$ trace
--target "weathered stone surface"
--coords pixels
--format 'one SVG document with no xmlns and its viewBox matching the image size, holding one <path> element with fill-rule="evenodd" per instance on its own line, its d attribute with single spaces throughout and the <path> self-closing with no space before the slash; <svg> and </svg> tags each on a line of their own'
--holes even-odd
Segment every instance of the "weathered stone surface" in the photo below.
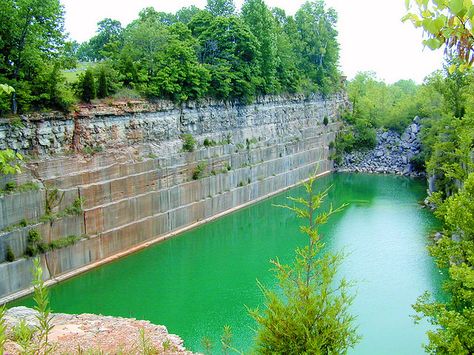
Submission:
<svg viewBox="0 0 474 355">
<path fill-rule="evenodd" d="M 143 344 L 140 343 L 140 332 L 143 331 L 149 347 L 154 349 L 153 353 L 184 354 L 193 354 L 184 348 L 183 341 L 179 336 L 168 333 L 166 327 L 159 325 L 155 325 L 147 321 L 89 314 L 74 315 L 57 313 L 52 315 L 52 327 L 48 338 L 53 350 L 51 354 L 72 354 L 93 353 L 116 354 L 114 353 L 137 354 L 144 353 Z M 37 313 L 34 309 L 23 307 L 16 307 L 7 310 L 4 318 L 8 333 L 12 333 L 15 326 L 22 320 L 33 330 L 38 326 Z M 8 339 L 4 351 L 8 354 L 20 354 L 21 347 L 13 341 Z"/>
<path fill-rule="evenodd" d="M 127 107 L 84 110 L 76 117 L 38 115 L 24 118 L 26 139 L 39 157 L 28 163 L 28 171 L 13 178 L 26 182 L 33 176 L 44 188 L 37 192 L 39 206 L 32 217 L 35 221 L 45 213 L 46 191 L 59 190 L 60 200 L 52 208 L 53 212 L 65 211 L 77 198 L 82 198 L 84 214 L 48 220 L 8 234 L 0 243 L 0 251 L 11 245 L 18 260 L 12 263 L 0 263 L 0 277 L 3 270 L 9 275 L 0 278 L 0 298 L 29 287 L 31 280 L 31 261 L 22 258 L 29 228 L 38 229 L 46 243 L 72 235 L 83 237 L 75 244 L 64 248 L 49 251 L 41 256 L 47 279 L 52 279 L 103 260 L 207 219 L 295 184 L 315 173 L 327 172 L 333 168 L 328 160 L 330 143 L 334 140 L 340 124 L 337 119 L 342 111 L 348 107 L 348 100 L 342 93 L 329 98 L 296 96 L 260 98 L 255 104 L 247 106 L 229 103 L 209 102 L 176 107 L 163 102 L 146 107 L 142 103 L 129 112 Z M 194 152 L 182 152 L 181 133 L 192 133 L 197 142 Z M 50 153 L 65 152 L 75 145 L 78 149 L 100 147 L 102 151 L 95 154 L 74 154 L 57 156 Z M 25 212 L 22 201 L 18 206 L 9 202 L 8 206 L 17 206 L 9 221 L 19 221 Z M 10 132 L 10 128 L 0 121 L 0 132 Z M 215 141 L 216 145 L 208 147 L 204 146 L 204 139 Z M 202 176 L 193 177 L 198 166 L 202 166 Z M 11 135 L 11 142 L 20 142 L 20 135 Z M 329 117 L 329 125 L 323 125 L 324 116 Z M 0 197 L 0 215 L 4 214 Z"/>
<path fill-rule="evenodd" d="M 398 174 L 408 176 L 424 176 L 424 174 L 413 170 L 410 159 L 421 151 L 421 143 L 418 137 L 421 126 L 421 121 L 419 117 L 415 117 L 412 124 L 410 124 L 401 136 L 397 132 L 377 130 L 377 144 L 375 148 L 371 150 L 354 152 L 344 155 L 342 163 L 336 166 L 336 170 L 343 171 L 351 171 L 375 173 L 379 173 L 383 174 L 388 173 Z"/>
<path fill-rule="evenodd" d="M 75 115 L 65 116 L 57 113 L 23 116 L 24 129 L 13 129 L 7 120 L 0 120 L 0 137 L 5 135 L 8 139 L 0 142 L 0 150 L 9 147 L 26 152 L 33 149 L 39 155 L 63 153 L 73 149 L 82 149 L 86 147 L 116 148 L 140 144 L 149 144 L 164 145 L 163 150 L 175 141 L 179 142 L 181 134 L 205 135 L 217 141 L 221 140 L 230 135 L 233 141 L 240 141 L 257 136 L 268 137 L 290 129 L 294 135 L 303 128 L 308 121 L 316 121 L 321 123 L 326 115 L 332 123 L 339 113 L 338 107 L 348 104 L 345 94 L 341 93 L 326 99 L 316 96 L 306 97 L 302 95 L 276 96 L 259 97 L 254 104 L 248 105 L 218 102 L 212 100 L 180 106 L 164 101 L 154 104 L 141 102 L 131 105 L 84 107 Z"/>
</svg>

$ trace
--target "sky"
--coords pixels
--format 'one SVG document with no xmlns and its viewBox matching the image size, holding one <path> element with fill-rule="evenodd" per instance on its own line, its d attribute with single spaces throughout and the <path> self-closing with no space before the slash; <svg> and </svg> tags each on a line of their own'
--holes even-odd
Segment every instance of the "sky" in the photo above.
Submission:
<svg viewBox="0 0 474 355">
<path fill-rule="evenodd" d="M 413 27 L 410 23 L 402 23 L 400 19 L 405 13 L 405 0 L 326 0 L 326 4 L 337 11 L 339 16 L 338 25 L 340 49 L 340 70 L 351 79 L 358 71 L 375 71 L 378 77 L 390 84 L 401 79 L 414 79 L 418 84 L 422 82 L 424 77 L 436 70 L 442 68 L 443 50 L 432 51 L 422 45 L 422 31 Z M 146 7 L 153 7 L 158 11 L 170 12 L 174 13 L 182 7 L 193 5 L 201 8 L 205 8 L 206 0 L 135 0 L 131 1 L 103 0 L 60 0 L 65 9 L 65 27 L 71 38 L 81 42 L 87 40 L 94 35 L 97 28 L 97 22 L 107 17 L 118 20 L 124 26 L 139 16 L 137 12 Z M 289 14 L 293 15 L 305 1 L 301 0 L 264 0 L 269 7 L 281 7 Z M 244 0 L 235 0 L 236 6 L 239 9 Z"/>
</svg>

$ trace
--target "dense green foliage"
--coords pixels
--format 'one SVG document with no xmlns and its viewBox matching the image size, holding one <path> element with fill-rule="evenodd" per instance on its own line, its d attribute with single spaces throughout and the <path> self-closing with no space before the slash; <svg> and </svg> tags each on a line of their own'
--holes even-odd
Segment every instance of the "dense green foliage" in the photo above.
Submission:
<svg viewBox="0 0 474 355">
<path fill-rule="evenodd" d="M 376 145 L 376 129 L 382 128 L 395 131 L 401 134 L 416 115 L 422 115 L 422 102 L 423 97 L 420 91 L 420 87 L 411 80 L 401 80 L 393 84 L 389 84 L 377 79 L 374 72 L 360 72 L 347 84 L 347 92 L 352 105 L 352 112 L 346 112 L 343 116 L 345 123 L 345 128 L 338 138 L 336 145 L 336 158 L 340 157 L 342 153 L 354 150 L 371 149 Z"/>
<path fill-rule="evenodd" d="M 0 176 L 5 175 L 15 174 L 20 172 L 19 162 L 24 159 L 21 154 L 17 153 L 10 149 L 0 150 Z"/>
<path fill-rule="evenodd" d="M 420 297 L 414 307 L 417 312 L 416 320 L 427 318 L 436 328 L 428 333 L 430 342 L 426 346 L 427 351 L 434 354 L 471 354 L 474 349 L 473 335 L 474 313 L 474 172 L 474 73 L 468 67 L 460 68 L 456 59 L 449 58 L 443 69 L 435 72 L 426 78 L 423 84 L 419 86 L 410 81 L 400 81 L 392 85 L 388 85 L 376 79 L 373 73 L 359 73 L 348 85 L 348 94 L 353 106 L 353 112 L 345 114 L 346 128 L 340 135 L 336 144 L 336 152 L 340 153 L 371 146 L 374 128 L 382 128 L 403 131 L 416 114 L 422 118 L 422 150 L 420 154 L 412 158 L 411 162 L 418 170 L 426 169 L 434 192 L 430 197 L 431 202 L 437 206 L 436 214 L 444 223 L 443 237 L 432 244 L 429 249 L 435 257 L 440 267 L 449 270 L 449 277 L 444 286 L 449 296 L 446 301 L 439 301 L 426 294 Z"/>
<path fill-rule="evenodd" d="M 0 112 L 10 112 L 24 111 L 34 108 L 48 107 L 57 108 L 66 108 L 70 103 L 70 98 L 61 78 L 60 69 L 69 66 L 74 62 L 70 57 L 69 47 L 65 41 L 63 26 L 63 10 L 59 0 L 46 0 L 42 1 L 30 0 L 0 0 L 0 7 L 0 69 L 0 82 L 10 85 L 16 90 L 10 94 L 6 93 L 0 94 Z"/>
<path fill-rule="evenodd" d="M 262 313 L 258 308 L 250 313 L 259 325 L 256 342 L 258 354 L 338 354 L 345 353 L 358 342 L 353 316 L 348 311 L 353 298 L 349 293 L 350 283 L 343 279 L 339 281 L 335 279 L 337 267 L 341 261 L 341 255 L 333 255 L 324 251 L 324 243 L 318 229 L 322 225 L 326 223 L 331 215 L 339 211 L 342 207 L 317 214 L 327 194 L 327 190 L 317 194 L 314 188 L 314 176 L 305 185 L 307 198 L 290 198 L 293 206 L 279 206 L 289 209 L 307 222 L 301 227 L 301 232 L 308 238 L 307 246 L 297 248 L 295 260 L 292 265 L 283 265 L 277 260 L 272 261 L 275 267 L 278 289 L 269 289 L 260 284 L 265 300 L 265 309 Z"/>
<path fill-rule="evenodd" d="M 449 293 L 449 299 L 445 302 L 441 302 L 431 299 L 430 295 L 426 294 L 420 297 L 414 307 L 419 314 L 418 319 L 425 317 L 437 327 L 433 330 L 428 332 L 429 342 L 425 349 L 432 354 L 472 354 L 474 349 L 474 218 L 474 173 L 471 173 L 465 182 L 464 187 L 456 194 L 448 198 L 445 202 L 438 206 L 436 213 L 445 223 L 445 230 L 442 238 L 429 248 L 436 258 L 440 268 L 449 270 L 449 279 L 445 282 L 444 287 Z"/>
<path fill-rule="evenodd" d="M 418 86 L 411 80 L 401 80 L 393 84 L 389 85 L 376 78 L 375 73 L 367 72 L 357 73 L 354 79 L 350 81 L 347 88 L 349 97 L 353 107 L 353 119 L 357 121 L 365 120 L 369 126 L 378 128 L 382 127 L 402 132 L 418 112 L 418 105 L 416 97 L 418 90 Z"/>
<path fill-rule="evenodd" d="M 95 82 L 94 77 L 91 70 L 87 69 L 83 77 L 80 81 L 80 96 L 83 102 L 90 103 L 92 99 L 96 97 Z"/>
<path fill-rule="evenodd" d="M 420 297 L 414 307 L 417 312 L 416 321 L 426 317 L 437 328 L 428 332 L 429 342 L 425 348 L 427 352 L 434 354 L 472 354 L 474 349 L 474 161 L 474 74 L 471 69 L 474 59 L 472 23 L 474 19 L 474 7 L 471 0 L 450 0 L 434 1 L 425 0 L 416 2 L 416 13 L 410 13 L 405 17 L 414 23 L 416 27 L 422 27 L 429 38 L 423 42 L 432 49 L 446 45 L 447 62 L 443 71 L 436 72 L 425 81 L 424 94 L 428 99 L 425 113 L 427 117 L 423 131 L 424 155 L 427 171 L 434 182 L 431 187 L 436 191 L 429 198 L 436 206 L 436 214 L 444 223 L 444 230 L 441 238 L 435 240 L 430 249 L 440 267 L 449 271 L 449 276 L 444 286 L 449 295 L 446 301 L 436 300 L 427 293 Z"/>
<path fill-rule="evenodd" d="M 335 27 L 337 16 L 333 9 L 326 9 L 323 0 L 314 0 L 304 4 L 294 17 L 288 16 L 280 9 L 271 9 L 261 0 L 246 0 L 239 15 L 232 0 L 209 0 L 204 11 L 194 6 L 181 9 L 174 14 L 159 12 L 151 8 L 144 8 L 135 20 L 124 28 L 119 21 L 107 18 L 99 22 L 96 35 L 84 43 L 66 42 L 63 27 L 63 9 L 58 0 L 35 1 L 31 0 L 0 0 L 2 8 L 0 15 L 0 81 L 14 88 L 14 92 L 1 91 L 0 96 L 0 113 L 23 111 L 45 108 L 68 109 L 78 99 L 86 102 L 111 95 L 142 96 L 150 99 L 164 98 L 179 102 L 210 97 L 225 100 L 252 101 L 257 95 L 296 92 L 329 94 L 340 89 L 338 66 L 339 52 Z M 99 67 L 90 68 L 76 79 L 68 72 L 68 81 L 63 77 L 64 69 L 73 68 L 76 61 L 100 63 Z"/>
<path fill-rule="evenodd" d="M 422 130 L 423 149 L 422 153 L 426 163 L 427 172 L 433 177 L 435 190 L 445 198 L 456 192 L 472 169 L 472 152 L 474 141 L 474 111 L 473 106 L 474 98 L 473 74 L 470 70 L 449 72 L 448 64 L 444 70 L 437 72 L 426 79 L 424 87 L 424 95 L 431 95 L 430 102 L 431 106 L 427 106 L 424 110 L 427 117 L 424 121 L 424 126 Z"/>
<path fill-rule="evenodd" d="M 474 6 L 471 0 L 418 0 L 414 2 L 409 0 L 405 0 L 407 8 L 410 12 L 404 17 L 404 21 L 409 20 L 417 27 L 423 29 L 428 38 L 422 42 L 431 49 L 436 49 L 445 45 L 446 52 L 452 58 L 460 59 L 461 65 L 457 63 L 452 63 L 450 70 L 452 72 L 458 68 L 462 71 L 466 68 L 470 67 L 474 62 L 474 35 L 473 31 L 474 17 Z"/>
<path fill-rule="evenodd" d="M 418 320 L 425 317 L 438 328 L 429 332 L 429 343 L 426 347 L 427 351 L 434 354 L 471 354 L 474 350 L 473 326 L 474 322 L 474 192 L 474 96 L 473 73 L 468 70 L 450 72 L 449 63 L 443 72 L 438 72 L 427 78 L 425 92 L 433 94 L 431 99 L 434 104 L 422 131 L 423 139 L 423 156 L 426 161 L 426 169 L 434 182 L 431 186 L 436 190 L 429 198 L 437 207 L 436 214 L 444 223 L 443 237 L 432 245 L 430 249 L 440 267 L 449 271 L 449 277 L 444 286 L 449 295 L 448 300 L 443 302 L 437 301 L 426 294 L 419 298 L 414 308 L 418 313 Z"/>
<path fill-rule="evenodd" d="M 98 22 L 97 35 L 92 38 L 88 41 L 81 44 L 76 51 L 78 59 L 82 61 L 99 61 L 109 57 L 111 53 L 112 53 L 122 46 L 123 42 L 123 29 L 119 21 L 108 18 Z"/>
</svg>

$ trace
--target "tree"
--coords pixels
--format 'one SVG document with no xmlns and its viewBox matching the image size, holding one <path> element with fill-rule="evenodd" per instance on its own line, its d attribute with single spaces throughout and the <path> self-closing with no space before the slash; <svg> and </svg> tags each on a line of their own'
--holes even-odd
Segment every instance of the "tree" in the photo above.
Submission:
<svg viewBox="0 0 474 355">
<path fill-rule="evenodd" d="M 196 50 L 198 42 L 192 35 L 190 30 L 185 24 L 178 22 L 168 26 L 163 24 L 156 16 L 149 14 L 131 23 L 125 31 L 125 44 L 121 54 L 121 69 L 124 76 L 124 84 L 129 85 L 133 83 L 136 88 L 148 97 L 165 97 L 179 102 L 200 98 L 206 95 L 209 86 L 210 76 L 208 69 L 198 62 Z"/>
<path fill-rule="evenodd" d="M 32 102 L 43 93 L 42 86 L 38 84 L 36 78 L 40 75 L 47 65 L 51 65 L 54 61 L 59 60 L 64 43 L 63 24 L 63 7 L 58 0 L 0 0 L 0 45 L 0 78 L 8 82 L 15 90 L 12 96 L 12 110 L 14 114 L 19 109 L 27 109 Z"/>
<path fill-rule="evenodd" d="M 279 91 L 280 87 L 276 77 L 276 73 L 278 61 L 278 56 L 276 22 L 271 12 L 262 0 L 246 0 L 242 7 L 242 18 L 258 41 L 258 46 L 260 70 L 262 78 L 262 85 L 261 89 L 262 93 L 274 93 Z"/>
<path fill-rule="evenodd" d="M 430 79 L 430 84 L 442 95 L 445 112 L 450 114 L 455 117 L 460 119 L 464 117 L 466 111 L 467 101 L 466 103 L 469 86 L 474 78 L 473 72 L 468 70 L 450 70 L 450 62 L 444 65 L 443 70 L 439 72 L 439 75 L 433 75 Z"/>
<path fill-rule="evenodd" d="M 457 58 L 461 60 L 461 69 L 469 67 L 474 63 L 474 36 L 473 32 L 474 16 L 474 6 L 471 0 L 425 0 L 413 2 L 409 0 L 405 0 L 408 14 L 403 17 L 403 21 L 410 21 L 418 28 L 423 28 L 424 33 L 428 38 L 422 42 L 431 49 L 437 49 L 445 45 L 445 53 L 452 58 Z M 453 63 L 450 70 L 454 71 L 458 64 Z"/>
<path fill-rule="evenodd" d="M 177 20 L 176 15 L 170 13 L 162 12 L 158 12 L 152 7 L 148 7 L 140 11 L 139 16 L 139 20 L 142 21 L 151 21 L 156 23 L 160 23 L 167 26 L 171 25 L 177 22 Z"/>
<path fill-rule="evenodd" d="M 207 0 L 206 10 L 210 12 L 213 16 L 225 16 L 223 17 L 231 16 L 234 14 L 235 10 L 235 5 L 233 1 L 234 0 Z"/>
<path fill-rule="evenodd" d="M 157 54 L 156 59 L 157 69 L 155 74 L 152 78 L 151 76 L 145 91 L 148 96 L 165 97 L 178 102 L 183 102 L 201 98 L 205 96 L 209 87 L 210 75 L 208 70 L 198 62 L 195 49 L 197 45 L 197 41 L 193 38 L 190 30 L 183 23 L 178 23 L 169 27 L 169 36 L 167 41 L 162 50 Z"/>
<path fill-rule="evenodd" d="M 0 176 L 5 175 L 13 174 L 21 172 L 18 162 L 22 160 L 23 158 L 21 154 L 17 153 L 10 149 L 0 150 Z M 7 94 L 12 94 L 15 90 L 11 86 L 4 84 L 0 84 L 0 93 L 3 92 Z"/>
<path fill-rule="evenodd" d="M 430 247 L 430 251 L 436 258 L 438 265 L 449 270 L 449 278 L 445 283 L 444 288 L 450 293 L 450 297 L 444 302 L 437 301 L 427 293 L 420 297 L 413 307 L 419 313 L 415 318 L 416 322 L 425 318 L 436 327 L 428 332 L 429 344 L 425 346 L 426 351 L 432 354 L 472 354 L 474 350 L 474 293 L 474 173 L 471 173 L 465 182 L 464 188 L 457 194 L 448 198 L 438 209 L 436 213 L 445 222 L 446 228 L 444 235 L 437 243 Z"/>
<path fill-rule="evenodd" d="M 98 86 L 97 93 L 97 97 L 101 99 L 106 97 L 109 95 L 108 88 L 108 82 L 105 70 L 103 69 L 99 71 Z"/>
<path fill-rule="evenodd" d="M 109 18 L 105 18 L 97 23 L 97 35 L 93 37 L 88 41 L 81 44 L 77 51 L 77 57 L 83 61 L 96 61 L 103 60 L 112 56 L 119 51 L 123 44 L 123 29 L 120 22 Z"/>
<path fill-rule="evenodd" d="M 257 40 L 243 21 L 235 16 L 229 17 L 217 17 L 213 18 L 209 26 L 205 28 L 198 38 L 200 45 L 198 56 L 200 62 L 204 64 L 209 68 L 211 76 L 211 84 L 210 91 L 212 96 L 222 99 L 226 99 L 239 98 L 245 101 L 250 100 L 255 96 L 256 88 L 261 81 L 258 58 L 258 44 Z M 200 20 L 201 16 L 195 19 Z M 194 26 L 193 22 L 190 26 Z"/>
<path fill-rule="evenodd" d="M 176 17 L 178 21 L 186 24 L 190 23 L 192 19 L 195 15 L 201 11 L 198 7 L 192 5 L 188 7 L 184 7 L 177 11 L 176 16 Z"/>
<path fill-rule="evenodd" d="M 93 75 L 92 70 L 88 68 L 84 74 L 84 75 L 80 81 L 80 95 L 82 100 L 87 103 L 90 103 L 92 99 L 94 99 L 96 95 L 95 84 L 94 76 Z"/>
<path fill-rule="evenodd" d="M 359 341 L 354 324 L 354 317 L 348 311 L 353 298 L 349 293 L 350 284 L 344 279 L 338 282 L 335 279 L 337 268 L 341 261 L 341 254 L 333 255 L 323 251 L 324 244 L 318 228 L 327 222 L 330 216 L 341 210 L 344 206 L 317 214 L 328 192 L 316 193 L 314 186 L 315 177 L 311 177 L 305 185 L 306 198 L 289 198 L 294 206 L 281 206 L 292 211 L 307 223 L 299 228 L 308 241 L 305 247 L 297 248 L 295 260 L 292 265 L 283 265 L 277 260 L 271 261 L 275 267 L 278 284 L 278 290 L 269 289 L 259 284 L 265 298 L 265 309 L 263 313 L 257 309 L 250 312 L 259 325 L 257 336 L 257 352 L 265 354 L 335 354 L 344 353 Z"/>
<path fill-rule="evenodd" d="M 316 90 L 321 92 L 327 94 L 339 88 L 339 73 L 337 68 L 339 57 L 339 46 L 337 40 L 337 33 L 336 29 L 337 15 L 334 9 L 330 8 L 326 10 L 324 1 L 318 0 L 319 1 L 306 2 L 297 12 L 295 16 L 295 20 L 297 31 L 296 43 L 298 52 L 300 57 L 299 64 L 302 71 L 306 72 L 310 80 L 310 90 Z M 316 86 L 311 89 L 312 83 Z"/>
<path fill-rule="evenodd" d="M 157 68 L 156 64 L 157 60 L 157 56 L 163 49 L 169 37 L 169 31 L 166 26 L 152 17 L 144 16 L 144 18 L 135 20 L 128 25 L 124 33 L 124 46 L 120 54 L 121 66 L 127 70 L 127 75 L 136 85 L 146 81 L 151 77 L 155 76 Z"/>
</svg>

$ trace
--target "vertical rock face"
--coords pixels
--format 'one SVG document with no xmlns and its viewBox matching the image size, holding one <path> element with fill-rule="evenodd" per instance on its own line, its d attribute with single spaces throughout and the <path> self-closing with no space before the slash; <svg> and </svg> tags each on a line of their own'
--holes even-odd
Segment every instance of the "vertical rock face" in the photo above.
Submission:
<svg viewBox="0 0 474 355">
<path fill-rule="evenodd" d="M 331 171 L 332 163 L 328 160 L 329 148 L 340 126 L 338 117 L 348 104 L 344 93 L 327 98 L 294 96 L 262 98 L 249 106 L 211 102 L 177 107 L 165 102 L 152 105 L 143 103 L 110 107 L 97 107 L 92 111 L 84 110 L 74 117 L 50 116 L 28 117 L 23 130 L 13 132 L 6 122 L 0 125 L 0 133 L 6 136 L 0 148 L 19 147 L 25 152 L 36 153 L 36 158 L 28 162 L 23 174 L 13 177 L 19 183 L 34 181 L 40 189 L 0 196 L 0 271 L 0 297 L 25 289 L 30 285 L 30 260 L 22 258 L 30 242 L 30 230 L 38 231 L 49 250 L 41 256 L 47 277 L 54 278 L 115 256 L 148 242 L 156 240 L 235 208 L 264 197 L 298 183 L 313 173 Z M 182 134 L 190 134 L 196 143 L 194 149 L 183 150 Z M 14 262 L 5 262 L 6 248 L 11 248 L 16 258 Z M 74 245 L 63 246 L 67 236 L 73 236 Z M 73 208 L 79 200 L 82 208 Z"/>
<path fill-rule="evenodd" d="M 412 158 L 421 152 L 421 143 L 418 135 L 420 131 L 420 120 L 417 116 L 410 125 L 406 129 L 402 135 L 392 131 L 387 131 L 377 130 L 377 144 L 374 149 L 349 153 L 344 155 L 341 163 L 335 167 L 340 171 L 348 171 L 378 173 L 390 173 L 408 176 L 424 176 L 424 173 L 415 170 L 412 163 Z"/>
<path fill-rule="evenodd" d="M 201 136 L 221 138 L 231 134 L 236 142 L 249 137 L 262 136 L 277 136 L 285 133 L 296 134 L 311 121 L 322 122 L 324 117 L 333 118 L 349 104 L 345 93 L 339 93 L 327 98 L 316 96 L 306 97 L 302 95 L 284 96 L 268 96 L 260 98 L 252 105 L 206 101 L 199 104 L 191 103 L 178 106 L 166 101 L 154 104 L 139 102 L 109 106 L 83 107 L 80 112 L 67 116 L 56 114 L 41 114 L 22 116 L 23 129 L 11 126 L 8 120 L 0 120 L 0 149 L 10 148 L 24 152 L 34 152 L 41 155 L 67 153 L 74 149 L 82 149 L 86 147 L 98 147 L 102 149 L 133 146 L 142 144 L 167 145 L 179 140 L 181 135 L 185 133 Z"/>
</svg>

